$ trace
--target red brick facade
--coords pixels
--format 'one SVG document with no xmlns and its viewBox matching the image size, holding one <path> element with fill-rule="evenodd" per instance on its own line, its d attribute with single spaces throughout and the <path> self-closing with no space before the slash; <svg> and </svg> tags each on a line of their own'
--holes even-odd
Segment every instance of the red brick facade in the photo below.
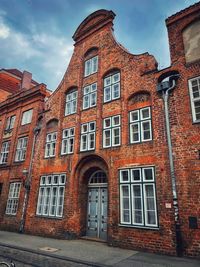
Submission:
<svg viewBox="0 0 200 267">
<path fill-rule="evenodd" d="M 32 172 L 31 186 L 25 224 L 25 232 L 34 234 L 66 238 L 75 238 L 89 235 L 90 219 L 88 219 L 90 194 L 95 189 L 101 193 L 101 206 L 107 201 L 107 223 L 107 241 L 110 245 L 176 255 L 176 239 L 172 189 L 162 94 L 157 91 L 157 85 L 167 76 L 180 73 L 175 89 L 170 93 L 169 102 L 170 120 L 173 154 L 175 169 L 182 243 L 182 254 L 190 256 L 200 256 L 200 212 L 199 208 L 200 196 L 199 192 L 200 172 L 199 156 L 200 144 L 199 120 L 193 123 L 190 98 L 188 86 L 189 79 L 200 76 L 200 60 L 186 65 L 184 58 L 184 47 L 182 37 L 182 30 L 193 21 L 199 19 L 200 9 L 199 3 L 167 19 L 172 65 L 168 68 L 158 72 L 156 59 L 147 53 L 139 55 L 132 55 L 127 51 L 115 40 L 112 29 L 113 25 L 114 13 L 110 11 L 100 10 L 87 17 L 78 28 L 73 37 L 75 41 L 74 52 L 65 75 L 59 86 L 46 102 L 44 107 L 45 111 L 41 115 L 37 124 L 41 129 L 36 138 Z M 10 172 L 9 176 L 13 179 L 20 179 L 22 170 L 21 165 L 1 169 L 1 178 L 5 186 L 1 198 L 5 200 L 0 212 L 2 229 L 19 229 L 19 222 L 21 214 L 20 205 L 16 216 L 8 216 L 4 214 L 9 185 L 6 172 Z M 62 147 L 63 129 L 75 128 L 73 152 L 62 156 Z M 97 91 L 96 103 L 90 108 L 83 108 L 83 104 L 93 105 L 85 102 L 84 88 L 96 83 Z M 95 187 L 89 183 L 91 176 L 98 171 L 103 171 L 107 178 L 107 185 Z M 43 185 L 42 175 L 46 179 L 62 174 L 66 174 L 66 184 L 48 180 Z M 104 85 L 107 81 L 112 83 L 110 99 L 106 100 Z M 64 187 L 63 213 L 58 207 L 62 201 L 61 197 L 55 203 L 53 196 L 61 196 Z M 111 135 L 111 146 L 106 147 L 106 132 Z M 96 122 L 96 132 L 90 132 L 90 122 Z M 39 99 L 35 98 L 34 109 L 40 110 Z M 34 116 L 31 127 L 35 127 L 38 117 Z M 115 128 L 114 121 L 117 115 L 120 122 Z M 105 128 L 106 118 L 112 118 L 107 120 L 112 125 Z M 87 60 L 90 64 L 88 74 L 85 65 Z M 84 148 L 84 134 L 87 140 L 87 149 Z M 108 194 L 108 201 L 104 198 L 105 189 Z M 131 115 L 139 118 L 130 122 Z M 33 128 L 25 130 L 31 133 L 33 139 Z M 95 57 L 98 57 L 96 70 L 94 61 Z M 73 104 L 77 101 L 77 108 L 73 111 Z M 143 119 L 145 112 L 149 112 L 147 118 Z M 30 158 L 26 157 L 27 166 L 30 162 Z M 88 128 L 83 134 L 85 123 Z M 130 133 L 130 129 L 136 129 L 134 133 Z M 19 136 L 21 128 L 15 134 Z M 97 237 L 102 236 L 97 230 Z M 140 181 L 136 174 L 140 174 Z M 139 204 L 137 199 L 142 199 Z M 49 211 L 47 206 L 52 207 Z M 141 215 L 135 217 L 136 213 Z M 139 140 L 134 142 L 130 140 Z"/>
</svg>

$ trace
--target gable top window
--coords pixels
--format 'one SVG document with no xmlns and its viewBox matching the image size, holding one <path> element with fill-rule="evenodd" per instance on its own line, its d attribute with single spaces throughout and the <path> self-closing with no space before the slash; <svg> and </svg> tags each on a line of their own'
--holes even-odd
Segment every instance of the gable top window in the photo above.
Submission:
<svg viewBox="0 0 200 267">
<path fill-rule="evenodd" d="M 98 70 L 98 56 L 94 56 L 96 57 L 93 57 L 85 61 L 85 66 L 84 77 L 86 77 L 92 74 L 97 72 Z"/>
<path fill-rule="evenodd" d="M 16 116 L 14 115 L 9 117 L 8 117 L 6 122 L 6 126 L 5 130 L 10 130 L 14 128 L 14 125 Z"/>
<path fill-rule="evenodd" d="M 88 85 L 87 86 L 83 88 L 83 109 L 86 109 L 96 106 L 97 94 L 97 83 L 92 83 L 94 84 Z"/>
<path fill-rule="evenodd" d="M 23 113 L 22 117 L 22 121 L 21 125 L 23 125 L 31 123 L 33 111 L 33 109 L 29 109 L 31 110 L 28 110 L 24 112 Z"/>
<path fill-rule="evenodd" d="M 199 77 L 189 80 L 189 85 L 190 95 L 192 111 L 193 122 L 200 122 L 200 77 Z"/>
<path fill-rule="evenodd" d="M 104 78 L 104 103 L 120 98 L 120 72 L 118 71 L 113 73 L 112 73 L 108 75 Z"/>
<path fill-rule="evenodd" d="M 66 94 L 66 99 L 65 112 L 65 116 L 76 113 L 77 109 L 77 97 L 78 95 L 77 90 L 73 90 Z"/>
</svg>

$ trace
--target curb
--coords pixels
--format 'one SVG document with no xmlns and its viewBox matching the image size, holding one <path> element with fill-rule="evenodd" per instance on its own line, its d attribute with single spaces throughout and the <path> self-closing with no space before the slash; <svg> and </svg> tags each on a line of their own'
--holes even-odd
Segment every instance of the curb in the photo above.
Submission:
<svg viewBox="0 0 200 267">
<path fill-rule="evenodd" d="M 0 247 L 2 247 L 10 249 L 14 249 L 20 251 L 22 251 L 34 254 L 41 256 L 43 256 L 55 259 L 62 260 L 79 264 L 82 264 L 90 266 L 99 267 L 110 267 L 110 265 L 107 265 L 94 262 L 90 262 L 82 260 L 77 260 L 73 258 L 63 256 L 59 255 L 55 255 L 50 254 L 47 252 L 42 252 L 37 250 L 31 249 L 20 247 L 14 245 L 10 245 L 6 244 L 0 242 Z"/>
</svg>

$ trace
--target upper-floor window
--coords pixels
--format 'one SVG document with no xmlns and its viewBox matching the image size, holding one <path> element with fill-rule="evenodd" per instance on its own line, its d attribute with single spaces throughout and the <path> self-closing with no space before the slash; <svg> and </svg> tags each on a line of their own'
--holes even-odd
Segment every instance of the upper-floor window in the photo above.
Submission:
<svg viewBox="0 0 200 267">
<path fill-rule="evenodd" d="M 190 95 L 192 111 L 193 122 L 200 122 L 200 77 L 199 77 L 189 80 L 189 85 Z"/>
<path fill-rule="evenodd" d="M 62 142 L 61 153 L 62 155 L 69 154 L 73 153 L 74 147 L 75 128 L 73 126 L 72 128 L 64 129 L 63 131 L 62 138 Z"/>
<path fill-rule="evenodd" d="M 10 185 L 8 197 L 6 209 L 6 211 L 5 213 L 9 215 L 16 215 L 18 206 L 20 191 L 21 183 L 17 182 L 17 183 L 12 182 L 14 183 L 10 183 Z"/>
<path fill-rule="evenodd" d="M 38 215 L 50 217 L 62 217 L 63 214 L 64 198 L 66 179 L 66 175 L 64 174 L 57 174 L 51 175 L 41 176 L 40 181 L 39 193 L 38 197 L 37 208 L 36 214 Z"/>
<path fill-rule="evenodd" d="M 116 115 L 118 116 L 109 117 L 104 119 L 103 124 L 103 147 L 105 148 L 115 146 L 119 146 L 120 144 L 120 136 L 121 128 L 120 115 Z"/>
<path fill-rule="evenodd" d="M 7 142 L 3 142 L 2 145 L 0 157 L 0 164 L 4 164 L 8 162 L 8 158 L 10 146 L 10 141 L 5 141 Z"/>
<path fill-rule="evenodd" d="M 110 74 L 104 78 L 104 103 L 113 100 L 120 98 L 120 72 L 115 72 Z"/>
<path fill-rule="evenodd" d="M 85 109 L 96 106 L 97 94 L 97 83 L 93 83 L 93 84 L 87 86 L 83 88 L 83 109 Z"/>
<path fill-rule="evenodd" d="M 15 159 L 16 162 L 25 160 L 27 145 L 28 141 L 28 137 L 21 137 L 23 138 L 19 138 L 18 140 L 16 152 Z"/>
<path fill-rule="evenodd" d="M 77 95 L 78 95 L 77 91 L 73 91 L 66 94 L 66 96 L 65 114 L 65 116 L 76 113 L 77 109 Z"/>
<path fill-rule="evenodd" d="M 81 144 L 80 149 L 81 151 L 85 151 L 94 150 L 95 148 L 95 141 L 96 127 L 96 123 L 94 120 L 93 122 L 89 122 L 81 125 Z"/>
<path fill-rule="evenodd" d="M 96 57 L 93 57 L 85 61 L 85 70 L 84 75 L 85 77 L 90 75 L 91 74 L 96 73 L 98 70 L 98 56 L 94 56 Z"/>
<path fill-rule="evenodd" d="M 16 116 L 14 115 L 9 117 L 8 117 L 6 122 L 6 126 L 5 130 L 10 130 L 14 128 L 14 125 Z"/>
<path fill-rule="evenodd" d="M 57 132 L 55 132 L 47 134 L 46 138 L 45 153 L 45 158 L 54 157 L 55 155 L 55 151 L 57 136 Z"/>
<path fill-rule="evenodd" d="M 156 200 L 156 193 L 154 171 L 154 167 L 143 166 L 145 167 L 137 167 L 130 169 L 124 169 L 120 170 L 120 220 L 121 224 L 128 225 L 147 227 L 157 227 L 158 225 L 157 213 Z"/>
<path fill-rule="evenodd" d="M 22 117 L 22 121 L 21 125 L 23 125 L 31 123 L 33 111 L 33 109 L 29 109 L 31 110 L 28 110 L 24 112 L 23 113 Z"/>
<path fill-rule="evenodd" d="M 152 136 L 151 117 L 151 112 L 150 107 L 146 107 L 144 108 L 143 108 L 136 110 L 130 112 L 129 120 L 130 126 L 130 143 L 134 143 L 143 142 L 147 141 L 152 140 Z"/>
</svg>

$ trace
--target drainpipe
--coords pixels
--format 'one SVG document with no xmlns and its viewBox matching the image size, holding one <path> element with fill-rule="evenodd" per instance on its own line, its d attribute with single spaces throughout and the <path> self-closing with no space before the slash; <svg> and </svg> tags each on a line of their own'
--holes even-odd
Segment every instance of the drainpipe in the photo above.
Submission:
<svg viewBox="0 0 200 267">
<path fill-rule="evenodd" d="M 24 184 L 25 189 L 25 193 L 24 198 L 22 210 L 22 216 L 21 218 L 19 232 L 22 233 L 24 232 L 25 221 L 27 208 L 28 204 L 29 195 L 30 191 L 30 188 L 32 176 L 32 168 L 33 160 L 35 149 L 36 140 L 37 136 L 39 133 L 41 128 L 38 126 L 36 126 L 34 130 L 34 135 L 32 147 L 31 154 L 29 169 L 28 170 L 24 170 L 23 172 L 26 176 L 25 185 Z"/>
<path fill-rule="evenodd" d="M 173 200 L 174 217 L 175 223 L 176 245 L 176 252 L 178 256 L 182 256 L 182 242 L 180 225 L 179 214 L 178 201 L 176 183 L 176 179 L 174 165 L 173 154 L 171 136 L 170 126 L 169 113 L 169 93 L 174 89 L 176 85 L 176 81 L 179 77 L 181 75 L 177 74 L 177 75 L 173 75 L 169 77 L 169 81 L 163 82 L 162 82 L 157 86 L 157 90 L 162 92 L 162 95 L 164 103 L 165 119 L 166 129 L 168 148 L 168 152 L 170 168 L 170 172 L 172 188 Z"/>
</svg>

